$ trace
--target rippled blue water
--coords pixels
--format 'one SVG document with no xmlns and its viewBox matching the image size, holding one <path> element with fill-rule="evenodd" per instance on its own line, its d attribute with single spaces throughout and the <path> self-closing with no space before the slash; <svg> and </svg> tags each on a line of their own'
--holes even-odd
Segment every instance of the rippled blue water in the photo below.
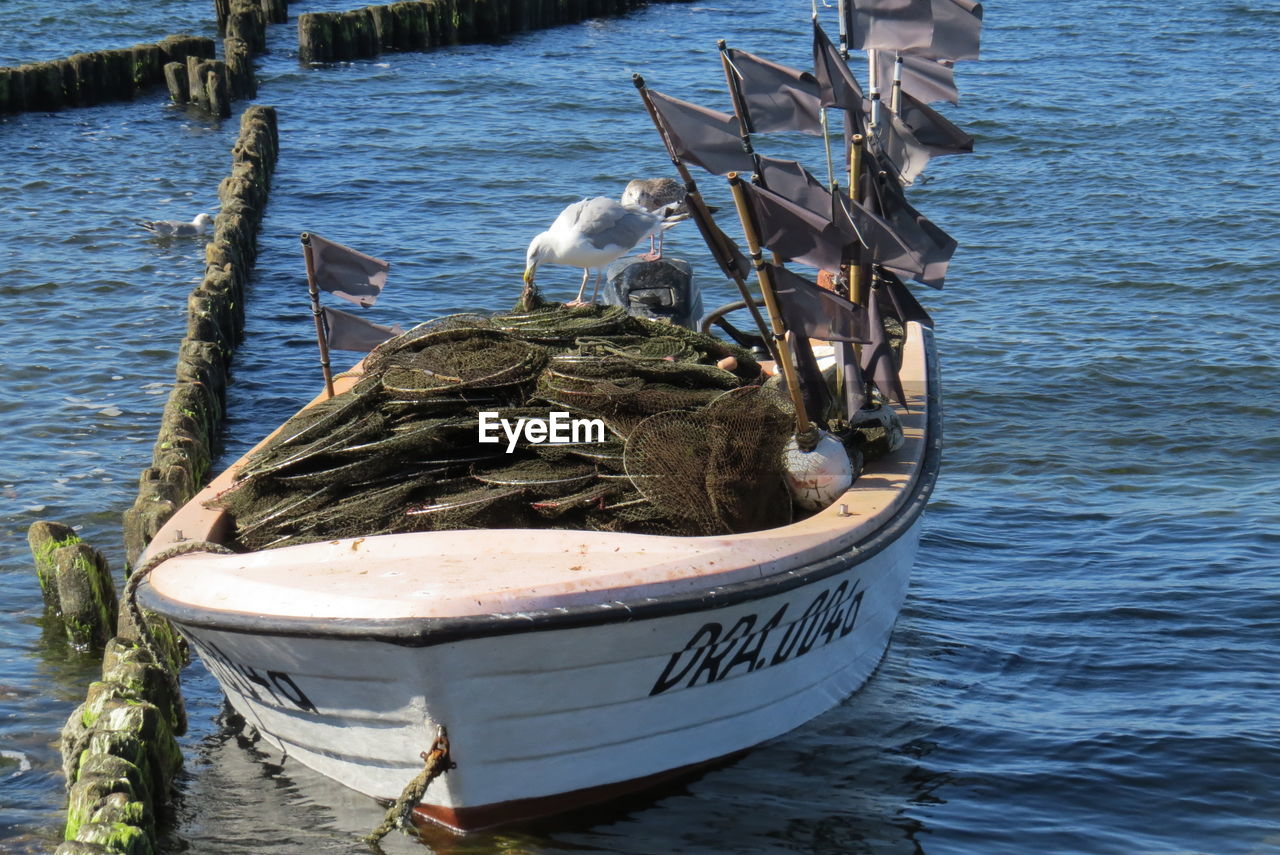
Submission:
<svg viewBox="0 0 1280 855">
<path fill-rule="evenodd" d="M 922 295 L 938 319 L 947 411 L 945 460 L 908 602 L 884 665 L 864 691 L 817 721 L 693 782 L 599 812 L 468 840 L 429 839 L 438 852 L 1262 853 L 1280 851 L 1278 526 L 1280 214 L 1273 187 L 1280 161 L 1280 92 L 1273 79 L 1276 0 L 1176 0 L 1160 5 L 988 3 L 983 61 L 961 66 L 962 106 L 949 114 L 978 137 L 977 154 L 934 161 L 914 200 L 961 242 L 945 293 Z M 798 65 L 807 58 L 807 3 L 722 2 L 651 6 L 627 17 L 515 36 L 510 41 L 312 69 L 297 66 L 293 24 L 272 27 L 258 101 L 279 107 L 282 151 L 229 404 L 225 455 L 230 460 L 312 394 L 318 378 L 296 234 L 305 228 L 392 260 L 396 267 L 374 319 L 390 322 L 514 300 L 526 241 L 567 203 L 669 168 L 628 78 L 640 70 L 657 90 L 724 107 L 715 38 Z M 0 850 L 47 852 L 62 822 L 56 734 L 95 670 L 45 638 L 24 535 L 34 519 L 73 522 L 120 567 L 119 522 L 150 449 L 203 249 L 194 243 L 156 244 L 132 219 L 189 217 L 214 205 L 236 128 L 171 109 L 158 91 L 133 103 L 0 119 L 0 522 L 0 749 L 32 765 L 0 759 Z M 185 675 L 194 724 L 170 850 L 212 853 L 354 852 L 379 813 L 371 803 L 224 734 L 215 723 L 217 686 L 195 665 Z M 5 0 L 0 6 L 0 65 L 214 28 L 208 0 L 123 4 L 75 0 Z M 683 228 L 669 242 L 704 271 L 708 305 L 729 295 Z M 544 277 L 551 293 L 571 294 L 578 277 L 566 267 Z M 292 12 L 347 7 L 349 2 L 294 2 Z M 820 159 L 793 139 L 770 149 Z M 387 851 L 422 852 L 424 844 L 393 838 Z M 718 179 L 703 178 L 709 196 L 724 199 Z"/>
</svg>

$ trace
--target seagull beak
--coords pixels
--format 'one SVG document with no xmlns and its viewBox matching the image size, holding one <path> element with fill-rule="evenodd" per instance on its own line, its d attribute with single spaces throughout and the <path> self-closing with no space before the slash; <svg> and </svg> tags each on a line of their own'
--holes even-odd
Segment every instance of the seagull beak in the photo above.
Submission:
<svg viewBox="0 0 1280 855">
<path fill-rule="evenodd" d="M 523 279 L 526 285 L 531 285 L 534 280 L 534 274 L 537 267 L 527 267 L 523 275 Z"/>
</svg>

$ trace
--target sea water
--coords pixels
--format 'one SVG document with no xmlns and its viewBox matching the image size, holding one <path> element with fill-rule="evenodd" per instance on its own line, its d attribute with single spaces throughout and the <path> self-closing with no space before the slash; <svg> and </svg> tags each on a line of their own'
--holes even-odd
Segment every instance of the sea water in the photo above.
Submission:
<svg viewBox="0 0 1280 855">
<path fill-rule="evenodd" d="M 910 198 L 960 242 L 944 292 L 917 291 L 937 320 L 946 413 L 946 450 L 908 600 L 884 663 L 864 690 L 817 720 L 691 781 L 591 812 L 464 840 L 388 838 L 387 852 L 834 853 L 1263 853 L 1280 851 L 1280 583 L 1278 576 L 1280 257 L 1280 89 L 1274 82 L 1275 0 L 987 3 L 982 60 L 959 65 L 960 105 L 944 112 L 977 138 L 976 154 L 935 159 Z M 309 230 L 393 262 L 389 286 L 368 318 L 402 324 L 466 308 L 507 308 L 519 293 L 525 244 L 570 201 L 619 193 L 629 179 L 672 173 L 629 77 L 640 71 L 655 90 L 727 110 L 716 39 L 794 66 L 809 62 L 809 2 L 656 4 L 623 17 L 516 35 L 503 42 L 309 68 L 297 64 L 295 24 L 271 26 L 257 102 L 279 108 L 281 151 L 229 395 L 222 463 L 232 460 L 315 393 L 320 379 L 297 234 Z M 129 104 L 0 117 L 0 850 L 26 855 L 56 847 L 64 799 L 56 737 L 98 665 L 69 653 L 45 627 L 24 533 L 38 519 L 67 521 L 121 569 L 120 518 L 147 463 L 185 324 L 185 297 L 201 276 L 202 245 L 153 240 L 134 221 L 212 212 L 238 125 L 188 115 L 157 89 Z M 193 721 L 166 851 L 204 853 L 366 852 L 357 839 L 381 818 L 378 806 L 217 725 L 218 687 L 198 663 L 183 674 Z M 84 0 L 5 0 L 0 5 L 0 66 L 158 39 L 174 31 L 215 36 L 209 0 L 117 4 Z M 669 233 L 668 251 L 694 262 L 708 308 L 733 298 L 690 226 Z M 801 158 L 821 175 L 826 165 L 810 137 L 757 138 L 760 151 Z M 549 297 L 571 298 L 579 273 L 551 266 L 538 276 Z M 711 202 L 731 211 L 722 178 L 698 176 Z M 293 2 L 290 14 L 355 6 L 346 0 Z"/>
</svg>

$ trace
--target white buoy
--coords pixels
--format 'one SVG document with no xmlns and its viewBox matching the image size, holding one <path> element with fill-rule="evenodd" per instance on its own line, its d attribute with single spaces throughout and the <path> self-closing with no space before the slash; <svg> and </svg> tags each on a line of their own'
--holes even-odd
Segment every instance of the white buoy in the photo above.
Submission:
<svg viewBox="0 0 1280 855">
<path fill-rule="evenodd" d="M 788 487 L 797 506 L 808 511 L 816 511 L 831 506 L 853 483 L 853 471 L 849 457 L 842 443 L 830 434 L 823 432 L 814 448 L 807 452 L 801 450 L 793 436 L 783 448 L 783 463 Z"/>
</svg>

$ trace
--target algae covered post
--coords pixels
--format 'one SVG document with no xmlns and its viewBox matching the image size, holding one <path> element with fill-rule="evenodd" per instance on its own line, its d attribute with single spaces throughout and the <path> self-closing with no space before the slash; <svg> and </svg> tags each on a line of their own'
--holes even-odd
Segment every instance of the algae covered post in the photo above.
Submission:
<svg viewBox="0 0 1280 855">
<path fill-rule="evenodd" d="M 106 557 L 82 540 L 71 527 L 55 522 L 41 521 L 32 524 L 28 532 L 28 541 L 48 614 L 63 627 L 68 642 L 77 650 L 89 651 L 101 648 L 113 634 L 117 616 L 117 599 Z"/>
</svg>

